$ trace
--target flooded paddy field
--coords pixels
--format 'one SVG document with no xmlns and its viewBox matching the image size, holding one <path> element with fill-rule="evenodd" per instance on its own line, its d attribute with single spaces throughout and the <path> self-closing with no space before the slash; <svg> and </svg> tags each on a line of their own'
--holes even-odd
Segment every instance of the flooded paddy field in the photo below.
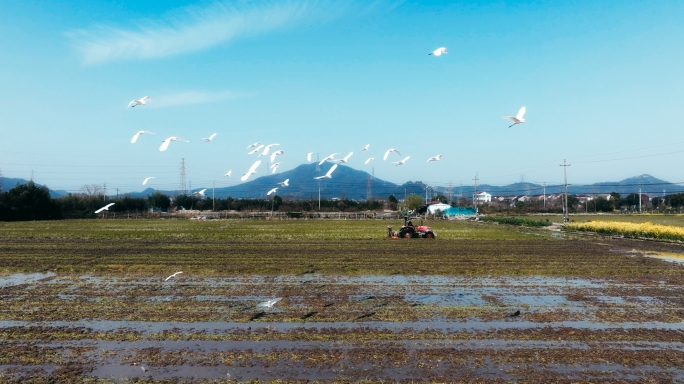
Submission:
<svg viewBox="0 0 684 384">
<path fill-rule="evenodd" d="M 681 245 L 629 240 L 591 240 L 552 236 L 549 232 L 513 228 L 499 240 L 486 238 L 494 231 L 506 231 L 505 226 L 461 225 L 450 230 L 470 233 L 436 241 L 368 239 L 351 231 L 347 238 L 323 240 L 296 235 L 294 241 L 279 241 L 287 232 L 269 240 L 249 239 L 208 230 L 204 239 L 171 231 L 166 237 L 137 239 L 125 234 L 109 237 L 93 232 L 33 236 L 5 235 L 0 246 L 0 382 L 307 382 L 684 382 L 684 265 L 649 256 L 684 254 Z M 259 303 L 278 297 L 283 299 L 271 308 L 258 307 Z M 184 272 L 166 281 L 166 277 L 177 271 Z"/>
</svg>

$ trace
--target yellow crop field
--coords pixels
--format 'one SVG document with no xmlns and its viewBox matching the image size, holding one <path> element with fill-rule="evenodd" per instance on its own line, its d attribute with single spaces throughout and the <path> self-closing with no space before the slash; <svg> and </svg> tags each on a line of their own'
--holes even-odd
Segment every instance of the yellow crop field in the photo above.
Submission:
<svg viewBox="0 0 684 384">
<path fill-rule="evenodd" d="M 604 221 L 591 221 L 583 223 L 570 223 L 566 225 L 566 229 L 572 230 L 596 232 L 597 233 L 615 235 L 623 235 L 629 237 L 636 237 L 684 241 L 684 227 L 678 226 L 662 225 L 649 222 L 639 223 Z"/>
</svg>

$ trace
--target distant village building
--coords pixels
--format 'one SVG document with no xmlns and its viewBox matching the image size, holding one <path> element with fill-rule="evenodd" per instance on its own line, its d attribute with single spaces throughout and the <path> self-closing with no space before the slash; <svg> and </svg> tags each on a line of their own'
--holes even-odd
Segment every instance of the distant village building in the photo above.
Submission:
<svg viewBox="0 0 684 384">
<path fill-rule="evenodd" d="M 475 193 L 475 203 L 478 204 L 482 203 L 491 202 L 492 198 L 492 195 L 486 192 L 477 192 L 479 193 Z"/>
</svg>

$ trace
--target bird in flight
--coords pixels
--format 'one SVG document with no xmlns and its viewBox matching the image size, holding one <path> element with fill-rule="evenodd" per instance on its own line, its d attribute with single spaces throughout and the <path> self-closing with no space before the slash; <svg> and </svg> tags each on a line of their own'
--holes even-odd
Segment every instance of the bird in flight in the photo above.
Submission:
<svg viewBox="0 0 684 384">
<path fill-rule="evenodd" d="M 166 278 L 165 281 L 167 281 L 172 278 L 174 278 L 178 275 L 183 273 L 182 271 L 178 271 L 171 275 Z"/>
<path fill-rule="evenodd" d="M 255 149 L 249 152 L 248 151 L 248 155 L 254 154 L 255 153 L 261 150 L 264 146 L 265 145 L 258 145 Z"/>
<path fill-rule="evenodd" d="M 199 196 L 204 197 L 205 195 L 205 191 L 208 189 L 203 189 L 199 191 L 192 194 L 191 196 Z"/>
<path fill-rule="evenodd" d="M 207 142 L 211 142 L 217 134 L 215 133 L 212 134 L 212 135 L 207 138 L 201 138 Z"/>
<path fill-rule="evenodd" d="M 279 146 L 281 144 L 269 144 L 264 147 L 263 152 L 257 157 L 266 156 L 270 153 L 269 152 L 271 147 L 275 146 Z"/>
<path fill-rule="evenodd" d="M 232 170 L 230 170 L 223 176 L 230 177 L 232 173 Z"/>
<path fill-rule="evenodd" d="M 432 157 L 427 160 L 427 162 L 435 161 L 439 161 L 441 160 L 441 156 L 442 156 L 440 153 L 439 155 Z"/>
<path fill-rule="evenodd" d="M 282 150 L 278 150 L 270 155 L 270 161 L 272 164 L 275 160 L 276 156 L 284 154 L 284 151 Z"/>
<path fill-rule="evenodd" d="M 274 164 L 270 167 L 272 171 L 272 173 L 275 173 L 281 164 L 280 162 Z"/>
<path fill-rule="evenodd" d="M 147 177 L 147 179 L 146 177 L 142 183 L 142 185 L 146 185 L 146 184 L 150 179 L 154 179 L 156 177 Z"/>
<path fill-rule="evenodd" d="M 510 120 L 514 123 L 507 128 L 509 128 L 517 124 L 525 123 L 526 121 L 523 117 L 526 111 L 526 107 L 524 106 L 522 107 L 521 107 L 516 116 L 505 116 L 502 118 Z"/>
<path fill-rule="evenodd" d="M 362 151 L 365 151 L 369 149 L 369 144 L 365 145 L 362 149 Z"/>
<path fill-rule="evenodd" d="M 253 163 L 249 170 L 241 177 L 241 181 L 246 181 L 249 177 L 250 175 L 255 174 L 256 174 L 256 170 L 261 163 L 261 160 L 258 160 L 254 163 Z"/>
<path fill-rule="evenodd" d="M 438 48 L 432 52 L 427 55 L 432 55 L 438 57 L 442 55 L 443 54 L 448 54 L 447 49 L 448 48 L 443 47 L 439 47 L 441 48 Z"/>
<path fill-rule="evenodd" d="M 391 152 L 395 152 L 401 155 L 401 154 L 398 150 L 391 148 L 386 151 L 383 158 L 383 161 L 385 161 Z"/>
<path fill-rule="evenodd" d="M 258 142 L 254 142 L 256 143 L 250 144 L 247 148 L 247 149 L 256 147 L 260 145 L 260 143 Z"/>
<path fill-rule="evenodd" d="M 128 104 L 128 108 L 133 107 L 140 105 L 144 105 L 152 99 L 148 96 L 144 96 L 143 98 L 137 100 L 133 100 Z"/>
<path fill-rule="evenodd" d="M 311 162 L 312 159 L 312 155 L 315 153 L 311 152 L 307 154 L 307 161 L 310 162 Z"/>
<path fill-rule="evenodd" d="M 278 188 L 276 188 L 278 187 L 274 188 L 268 191 L 267 196 L 268 196 L 275 193 L 276 192 Z"/>
<path fill-rule="evenodd" d="M 131 143 L 136 143 L 140 135 L 145 134 L 154 134 L 154 133 L 147 131 L 141 130 L 135 134 L 131 140 Z"/>
<path fill-rule="evenodd" d="M 286 179 L 286 180 L 278 184 L 282 187 L 286 187 L 289 186 L 289 179 Z"/>
<path fill-rule="evenodd" d="M 163 141 L 161 147 L 160 145 L 159 151 L 164 151 L 168 148 L 171 141 L 181 141 L 190 142 L 188 141 L 178 137 L 173 137 L 173 136 L 168 138 Z"/>
<path fill-rule="evenodd" d="M 375 157 L 370 157 L 372 158 L 368 158 L 365 162 L 364 164 L 368 164 L 369 163 L 375 159 Z"/>
<path fill-rule="evenodd" d="M 115 203 L 110 203 L 105 206 L 95 211 L 96 214 L 101 212 L 105 210 L 107 210 L 108 211 L 111 206 L 115 205 Z"/>
<path fill-rule="evenodd" d="M 349 154 L 342 159 L 341 159 L 336 162 L 341 163 L 346 163 L 350 160 L 349 159 L 353 154 L 353 152 L 350 152 Z"/>
<path fill-rule="evenodd" d="M 325 175 L 313 178 L 316 179 L 330 179 L 332 174 L 336 168 L 337 168 L 338 164 L 333 164 L 332 166 Z"/>
<path fill-rule="evenodd" d="M 319 163 L 319 165 L 321 165 L 325 162 L 329 160 L 334 160 L 334 156 L 338 154 L 339 153 L 334 153 L 322 159 Z"/>
<path fill-rule="evenodd" d="M 257 307 L 266 307 L 270 308 L 278 302 L 282 300 L 282 298 L 275 298 L 258 304 Z"/>
<path fill-rule="evenodd" d="M 409 156 L 405 157 L 403 160 L 396 162 L 392 162 L 397 166 L 405 164 L 406 162 L 410 157 L 411 156 Z"/>
</svg>

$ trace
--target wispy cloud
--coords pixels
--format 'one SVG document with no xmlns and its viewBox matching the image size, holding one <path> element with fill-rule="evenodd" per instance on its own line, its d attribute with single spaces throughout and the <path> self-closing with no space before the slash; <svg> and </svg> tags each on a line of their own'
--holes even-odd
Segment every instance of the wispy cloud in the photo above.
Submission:
<svg viewBox="0 0 684 384">
<path fill-rule="evenodd" d="M 159 108 L 186 105 L 215 102 L 226 100 L 232 100 L 252 97 L 255 95 L 251 93 L 244 93 L 229 91 L 221 91 L 217 92 L 207 91 L 187 91 L 185 92 L 181 92 L 169 94 L 163 94 L 153 97 L 152 101 L 148 104 L 151 107 Z"/>
<path fill-rule="evenodd" d="M 85 64 L 96 64 L 119 60 L 133 60 L 161 58 L 205 50 L 240 38 L 292 27 L 299 24 L 326 21 L 338 17 L 350 8 L 352 1 L 300 0 L 275 1 L 256 4 L 252 2 L 240 2 L 238 6 L 219 3 L 203 8 L 190 7 L 157 21 L 147 21 L 129 29 L 102 26 L 86 30 L 78 30 L 67 33 L 74 47 L 81 56 Z"/>
</svg>

